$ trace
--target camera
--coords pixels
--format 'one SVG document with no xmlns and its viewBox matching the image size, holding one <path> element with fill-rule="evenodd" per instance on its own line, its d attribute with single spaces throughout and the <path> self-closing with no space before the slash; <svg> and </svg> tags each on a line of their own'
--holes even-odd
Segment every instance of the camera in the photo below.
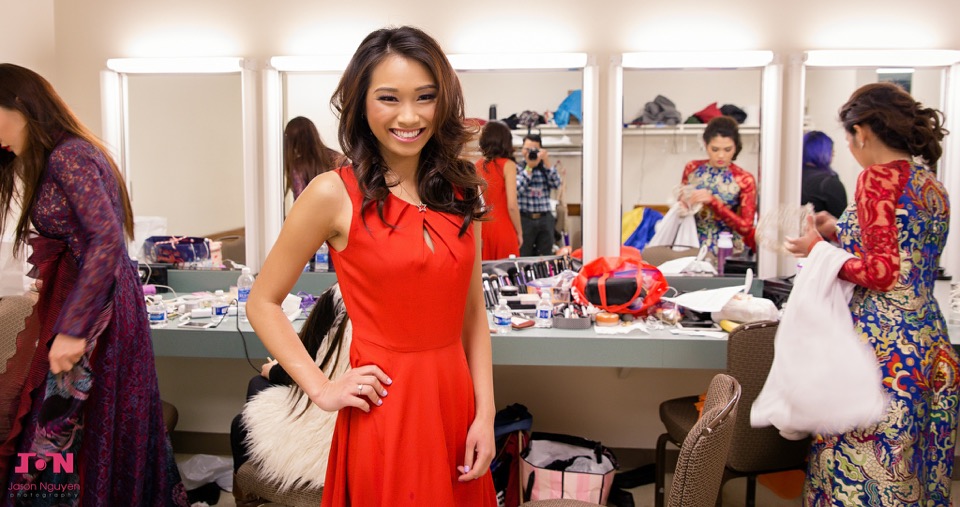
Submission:
<svg viewBox="0 0 960 507">
<path fill-rule="evenodd" d="M 527 158 L 532 161 L 537 159 L 539 153 L 539 149 L 533 148 L 532 148 L 528 150 L 527 154 Z"/>
</svg>

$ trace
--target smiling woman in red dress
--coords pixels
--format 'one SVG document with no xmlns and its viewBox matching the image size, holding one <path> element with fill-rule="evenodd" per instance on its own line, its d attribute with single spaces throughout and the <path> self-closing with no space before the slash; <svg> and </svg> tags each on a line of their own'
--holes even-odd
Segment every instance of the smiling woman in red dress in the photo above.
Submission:
<svg viewBox="0 0 960 507">
<path fill-rule="evenodd" d="M 340 115 L 339 140 L 352 165 L 316 177 L 297 200 L 251 292 L 248 307 L 249 320 L 267 348 L 320 408 L 339 412 L 323 494 L 323 506 L 496 506 L 496 499 L 489 468 L 494 452 L 491 344 L 480 284 L 480 231 L 474 220 L 483 214 L 480 193 L 484 185 L 471 164 L 457 158 L 470 135 L 463 123 L 463 98 L 458 79 L 437 42 L 417 28 L 405 27 L 374 31 L 359 45 L 331 101 Z M 332 381 L 318 369 L 279 307 L 307 261 L 325 240 L 336 262 L 344 303 L 355 325 L 348 372 Z"/>
</svg>

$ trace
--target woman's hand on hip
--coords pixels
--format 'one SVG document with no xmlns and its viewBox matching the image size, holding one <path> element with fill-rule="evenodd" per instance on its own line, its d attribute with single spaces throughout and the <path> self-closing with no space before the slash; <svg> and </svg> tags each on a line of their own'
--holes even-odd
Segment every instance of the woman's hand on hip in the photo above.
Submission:
<svg viewBox="0 0 960 507">
<path fill-rule="evenodd" d="M 51 373 L 56 374 L 68 371 L 77 363 L 78 363 L 84 354 L 87 344 L 85 339 L 72 336 L 60 333 L 56 335 L 51 346 L 48 356 Z"/>
<path fill-rule="evenodd" d="M 493 421 L 485 418 L 479 418 L 474 419 L 468 431 L 466 442 L 464 465 L 456 467 L 461 474 L 457 479 L 461 482 L 471 481 L 479 478 L 488 471 L 495 454 L 495 442 Z"/>
<path fill-rule="evenodd" d="M 328 411 L 337 411 L 345 407 L 355 407 L 366 412 L 370 411 L 372 405 L 380 406 L 388 393 L 384 386 L 392 384 L 392 380 L 376 365 L 366 365 L 356 368 L 352 368 L 334 380 L 330 380 L 321 388 L 317 394 L 311 397 L 312 401 L 322 409 Z"/>
</svg>

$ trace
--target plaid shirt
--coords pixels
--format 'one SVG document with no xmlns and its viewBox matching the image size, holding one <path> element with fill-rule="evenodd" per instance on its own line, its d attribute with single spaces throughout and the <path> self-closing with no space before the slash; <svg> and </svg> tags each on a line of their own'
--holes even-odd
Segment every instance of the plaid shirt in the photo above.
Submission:
<svg viewBox="0 0 960 507">
<path fill-rule="evenodd" d="M 525 168 L 517 171 L 517 191 L 518 205 L 521 213 L 543 213 L 551 211 L 550 200 L 550 189 L 558 189 L 561 185 L 561 180 L 555 166 L 547 170 L 542 163 L 528 175 Z"/>
</svg>

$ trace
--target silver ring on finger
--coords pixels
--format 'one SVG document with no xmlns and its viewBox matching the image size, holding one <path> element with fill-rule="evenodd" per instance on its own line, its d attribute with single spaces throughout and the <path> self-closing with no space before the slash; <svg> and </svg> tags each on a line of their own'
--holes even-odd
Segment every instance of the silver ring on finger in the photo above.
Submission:
<svg viewBox="0 0 960 507">
<path fill-rule="evenodd" d="M 362 395 L 362 391 L 364 386 L 363 384 L 358 384 L 358 396 L 361 395 Z"/>
</svg>

